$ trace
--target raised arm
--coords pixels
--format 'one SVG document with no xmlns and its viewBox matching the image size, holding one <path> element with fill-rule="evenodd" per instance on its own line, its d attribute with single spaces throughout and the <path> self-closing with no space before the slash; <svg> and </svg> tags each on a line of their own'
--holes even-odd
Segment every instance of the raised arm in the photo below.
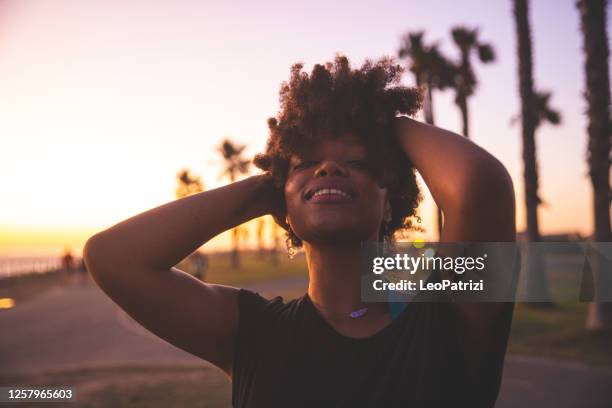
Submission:
<svg viewBox="0 0 612 408">
<path fill-rule="evenodd" d="M 512 181 L 504 166 L 490 154 L 466 138 L 451 132 L 407 118 L 398 118 L 396 122 L 396 139 L 421 175 L 445 216 L 440 242 L 515 242 L 515 202 Z M 453 302 L 454 308 L 461 322 L 464 350 L 476 378 L 492 390 L 500 386 L 497 378 L 481 378 L 482 368 L 496 366 L 501 371 L 512 313 L 512 304 L 505 303 Z M 496 274 L 493 279 L 510 289 L 515 277 L 514 260 L 505 256 L 489 256 L 484 274 Z M 455 342 L 460 339 L 448 339 Z"/>
<path fill-rule="evenodd" d="M 511 178 L 502 164 L 489 153 L 463 136 L 401 116 L 396 122 L 396 139 L 421 175 L 430 190 L 435 201 L 445 215 L 440 241 L 444 243 L 471 242 L 515 242 L 515 200 Z M 475 333 L 483 330 L 500 309 L 499 304 L 491 303 L 482 307 L 465 303 L 457 303 L 466 318 L 471 331 Z M 504 254 L 496 256 L 488 256 L 487 267 L 482 273 L 487 274 L 490 282 L 494 277 L 496 284 L 511 285 L 514 272 L 509 264 L 516 261 Z M 444 246 L 439 251 L 452 251 L 452 247 Z M 467 273 L 461 277 L 467 278 Z"/>
<path fill-rule="evenodd" d="M 149 330 L 176 346 L 215 364 L 231 375 L 233 336 L 238 322 L 237 299 L 238 289 L 222 285 L 206 284 L 173 266 L 213 237 L 248 220 L 271 212 L 275 193 L 270 178 L 262 175 L 250 177 L 241 181 L 174 201 L 137 215 L 91 237 L 86 243 L 84 257 L 87 268 L 99 286 L 125 311 Z"/>
<path fill-rule="evenodd" d="M 514 192 L 511 178 L 502 164 L 489 153 L 463 136 L 404 117 L 396 119 L 396 139 L 421 175 L 430 190 L 435 201 L 444 214 L 444 224 L 442 232 L 441 242 L 507 242 L 515 240 L 515 211 Z"/>
</svg>

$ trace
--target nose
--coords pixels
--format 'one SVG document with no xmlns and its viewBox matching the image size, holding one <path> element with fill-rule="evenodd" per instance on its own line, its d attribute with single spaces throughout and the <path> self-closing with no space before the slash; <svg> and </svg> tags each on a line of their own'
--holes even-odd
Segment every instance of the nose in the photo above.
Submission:
<svg viewBox="0 0 612 408">
<path fill-rule="evenodd" d="M 332 160 L 326 160 L 321 162 L 315 172 L 315 177 L 328 176 L 341 176 L 343 177 L 347 175 L 347 172 L 345 168 L 337 162 Z"/>
</svg>

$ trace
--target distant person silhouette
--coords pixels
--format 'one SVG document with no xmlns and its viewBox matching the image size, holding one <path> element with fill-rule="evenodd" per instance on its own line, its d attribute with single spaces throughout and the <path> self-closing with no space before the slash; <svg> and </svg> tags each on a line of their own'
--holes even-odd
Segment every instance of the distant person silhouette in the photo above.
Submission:
<svg viewBox="0 0 612 408">
<path fill-rule="evenodd" d="M 69 247 L 68 248 L 67 246 L 61 259 L 62 269 L 62 270 L 66 271 L 70 271 L 74 269 L 74 258 Z"/>
</svg>

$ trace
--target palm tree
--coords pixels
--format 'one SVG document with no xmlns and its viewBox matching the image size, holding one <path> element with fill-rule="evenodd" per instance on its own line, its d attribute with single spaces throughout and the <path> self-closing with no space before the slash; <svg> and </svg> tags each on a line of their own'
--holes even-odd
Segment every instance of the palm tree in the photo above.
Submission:
<svg viewBox="0 0 612 408">
<path fill-rule="evenodd" d="M 424 40 L 424 32 L 409 32 L 403 38 L 398 54 L 399 58 L 407 58 L 409 69 L 415 77 L 416 86 L 425 89 L 424 106 L 425 121 L 430 125 L 434 125 L 433 102 L 433 89 L 442 90 L 453 85 L 454 68 L 447 58 L 442 55 L 438 48 L 438 44 L 425 45 Z M 438 237 L 440 237 L 443 222 L 442 213 L 439 207 L 437 209 L 437 223 Z"/>
<path fill-rule="evenodd" d="M 538 195 L 538 176 L 536 156 L 535 133 L 539 120 L 537 110 L 537 98 L 534 90 L 531 37 L 528 15 L 528 0 L 513 0 L 513 11 L 515 19 L 518 49 L 519 92 L 521 101 L 521 117 L 524 172 L 524 181 L 527 227 L 527 243 L 525 257 L 525 273 L 527 280 L 527 299 L 533 299 L 537 296 L 541 300 L 549 301 L 550 297 L 544 273 L 544 264 L 542 258 L 529 243 L 541 241 L 537 211 L 541 201 Z"/>
<path fill-rule="evenodd" d="M 513 0 L 518 42 L 519 78 L 519 90 L 521 101 L 521 112 L 520 116 L 522 127 L 523 151 L 525 187 L 525 194 L 527 210 L 527 230 L 528 240 L 535 242 L 540 241 L 539 229 L 537 215 L 537 208 L 539 201 L 537 193 L 538 183 L 534 137 L 537 120 L 535 112 L 535 97 L 533 81 L 532 68 L 531 36 L 528 18 L 528 5 L 527 0 Z"/>
<path fill-rule="evenodd" d="M 225 164 L 222 172 L 222 176 L 227 176 L 232 183 L 235 182 L 237 177 L 248 172 L 250 164 L 250 160 L 242 158 L 242 154 L 246 146 L 242 145 L 237 145 L 228 139 L 224 139 L 218 149 L 219 152 L 222 156 Z"/>
<path fill-rule="evenodd" d="M 526 290 L 528 299 L 538 299 L 542 301 L 538 305 L 545 306 L 552 306 L 548 289 L 548 282 L 544 270 L 544 264 L 541 258 L 541 252 L 532 252 L 527 251 L 527 262 L 528 272 L 526 275 Z M 548 123 L 555 126 L 560 125 L 562 121 L 562 117 L 560 112 L 550 106 L 551 92 L 543 91 L 534 91 L 534 111 L 535 123 L 534 134 L 541 125 Z M 537 200 L 538 205 L 545 203 L 538 193 Z M 537 161 L 535 166 L 536 172 L 536 178 L 538 177 L 537 170 Z"/>
<path fill-rule="evenodd" d="M 453 71 L 452 64 L 443 56 L 438 48 L 438 44 L 425 45 L 424 40 L 424 32 L 410 32 L 405 35 L 398 53 L 399 58 L 404 58 L 408 60 L 409 69 L 415 77 L 415 81 L 417 86 L 425 89 L 424 105 L 425 121 L 430 124 L 434 125 L 433 104 L 432 93 L 434 89 L 442 90 L 452 85 Z"/>
<path fill-rule="evenodd" d="M 456 92 L 455 102 L 461 111 L 463 127 L 462 133 L 465 137 L 469 137 L 469 130 L 468 99 L 474 93 L 478 83 L 471 62 L 471 55 L 476 54 L 482 63 L 492 63 L 495 59 L 495 55 L 493 47 L 489 44 L 480 42 L 478 36 L 478 28 L 472 29 L 464 27 L 454 27 L 451 32 L 453 40 L 459 49 L 460 53 L 460 60 L 456 67 L 454 79 L 455 79 L 454 88 Z"/>
<path fill-rule="evenodd" d="M 244 159 L 242 155 L 246 146 L 237 145 L 228 139 L 224 139 L 218 149 L 224 161 L 224 167 L 221 176 L 225 176 L 229 179 L 231 183 L 235 182 L 238 176 L 245 173 L 249 170 L 250 160 Z M 235 227 L 232 231 L 233 248 L 232 253 L 232 266 L 235 270 L 240 267 L 238 248 L 241 234 L 240 227 Z"/>
<path fill-rule="evenodd" d="M 612 124 L 610 117 L 610 86 L 608 61 L 609 51 L 606 28 L 607 14 L 607 0 L 581 0 L 576 3 L 580 13 L 585 57 L 586 96 L 588 121 L 588 155 L 589 173 L 594 195 L 594 242 L 610 242 L 612 239 L 610 209 L 612 194 L 610 187 L 610 161 Z M 612 303 L 597 302 L 590 304 L 586 324 L 587 329 L 612 331 Z M 603 258 L 597 258 L 592 266 L 596 275 L 595 288 L 599 290 L 610 290 L 612 283 L 609 273 L 601 273 L 604 269 Z"/>
<path fill-rule="evenodd" d="M 550 107 L 550 100 L 552 93 L 548 91 L 534 91 L 534 97 L 536 124 L 536 130 L 542 124 L 547 122 L 553 125 L 558 125 L 562 122 L 560 111 Z M 510 119 L 510 125 L 514 125 L 521 120 L 520 114 Z"/>
<path fill-rule="evenodd" d="M 553 125 L 557 125 L 561 124 L 562 119 L 559 111 L 555 109 L 550 106 L 550 100 L 552 93 L 548 91 L 536 91 L 534 94 L 535 103 L 536 121 L 536 131 L 543 123 L 548 123 Z"/>
<path fill-rule="evenodd" d="M 197 193 L 204 191 L 203 184 L 201 178 L 196 176 L 192 176 L 187 168 L 185 168 L 177 173 L 177 186 L 175 192 L 176 198 L 181 198 Z"/>
</svg>

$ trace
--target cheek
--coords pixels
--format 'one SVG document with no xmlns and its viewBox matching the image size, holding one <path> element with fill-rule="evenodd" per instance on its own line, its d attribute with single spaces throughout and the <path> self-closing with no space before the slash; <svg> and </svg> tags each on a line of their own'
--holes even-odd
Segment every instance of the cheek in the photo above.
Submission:
<svg viewBox="0 0 612 408">
<path fill-rule="evenodd" d="M 360 190 L 360 194 L 362 205 L 368 207 L 369 210 L 375 213 L 383 213 L 385 202 L 385 198 L 387 194 L 387 190 L 375 179 L 371 177 L 362 176 L 360 179 L 360 185 L 363 186 Z"/>
<path fill-rule="evenodd" d="M 300 204 L 301 198 L 301 185 L 305 183 L 299 179 L 300 178 L 292 177 L 288 178 L 284 188 L 284 192 L 287 214 L 291 216 L 296 214 L 296 210 Z"/>
<path fill-rule="evenodd" d="M 383 215 L 384 211 L 385 201 L 385 192 L 377 186 L 368 192 L 364 193 L 362 203 L 363 212 L 365 213 L 375 221 L 382 220 Z"/>
</svg>

